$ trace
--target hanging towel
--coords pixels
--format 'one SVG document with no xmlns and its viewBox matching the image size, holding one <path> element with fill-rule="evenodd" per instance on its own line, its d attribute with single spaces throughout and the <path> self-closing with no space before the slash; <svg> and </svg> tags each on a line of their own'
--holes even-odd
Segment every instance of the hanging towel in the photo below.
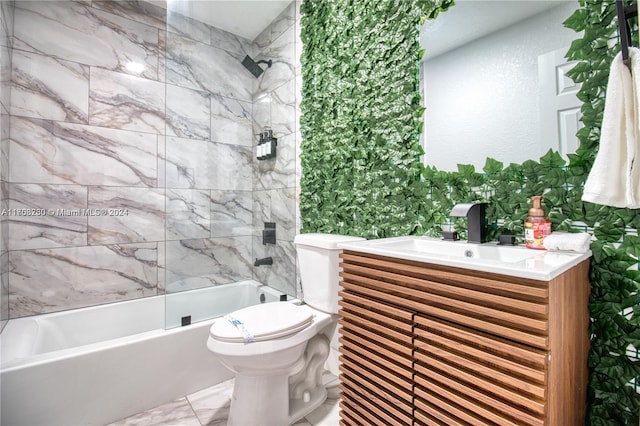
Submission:
<svg viewBox="0 0 640 426">
<path fill-rule="evenodd" d="M 629 47 L 630 66 L 637 71 L 634 76 L 623 62 L 621 53 L 617 54 L 612 63 L 608 82 L 599 148 L 596 158 L 585 184 L 582 200 L 598 204 L 624 208 L 640 208 L 640 160 L 637 158 L 640 152 L 640 48 Z"/>
</svg>

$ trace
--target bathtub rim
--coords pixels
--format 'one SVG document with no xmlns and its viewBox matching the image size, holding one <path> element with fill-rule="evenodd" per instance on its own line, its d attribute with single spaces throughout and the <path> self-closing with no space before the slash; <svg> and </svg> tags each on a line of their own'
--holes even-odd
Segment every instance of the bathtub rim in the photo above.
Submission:
<svg viewBox="0 0 640 426">
<path fill-rule="evenodd" d="M 213 322 L 225 314 L 217 315 L 213 317 L 193 322 L 184 326 L 171 326 L 167 325 L 166 297 L 176 293 L 168 293 L 166 294 L 126 300 L 79 308 L 17 318 L 8 321 L 0 336 L 0 374 L 16 370 L 42 365 L 55 360 L 67 359 L 110 348 L 121 347 L 136 342 L 140 342 L 179 332 L 187 328 L 210 327 Z M 158 328 L 106 340 L 50 351 L 12 358 L 6 361 L 1 355 L 6 331 L 12 321 L 26 321 L 30 320 L 37 321 L 38 316 L 53 316 L 72 315 L 74 312 L 107 309 L 113 304 L 131 305 L 148 302 L 150 298 L 159 299 L 164 299 L 165 303 L 162 304 L 162 314 L 164 327 Z M 285 293 L 254 280 L 250 279 L 231 283 L 220 284 L 216 286 L 200 288 L 186 291 L 196 293 L 228 286 L 236 286 L 240 284 L 248 284 L 255 286 L 257 290 L 263 290 L 276 296 Z M 289 296 L 289 303 L 301 303 L 299 299 Z"/>
</svg>

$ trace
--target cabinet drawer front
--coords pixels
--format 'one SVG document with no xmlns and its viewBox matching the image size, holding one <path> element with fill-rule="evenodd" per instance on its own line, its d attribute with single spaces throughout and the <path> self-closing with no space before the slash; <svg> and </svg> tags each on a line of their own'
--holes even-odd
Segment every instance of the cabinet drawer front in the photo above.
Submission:
<svg viewBox="0 0 640 426">
<path fill-rule="evenodd" d="M 409 313 L 392 306 L 343 291 L 339 293 L 342 299 L 339 301 L 340 309 L 339 313 L 341 317 L 350 322 L 362 324 L 376 330 L 384 329 L 390 338 L 409 346 L 412 344 L 412 319 L 413 313 Z"/>
<path fill-rule="evenodd" d="M 341 415 L 340 426 L 371 426 L 390 425 L 397 426 L 413 424 L 411 416 L 405 415 L 399 417 L 395 417 L 386 412 L 379 407 L 368 403 L 351 403 L 351 401 L 343 399 L 340 403 Z"/>
<path fill-rule="evenodd" d="M 404 260 L 395 258 L 345 251 L 340 255 L 344 269 L 348 271 L 374 271 L 384 271 L 437 282 L 455 281 L 461 286 L 483 292 L 504 296 L 508 298 L 544 304 L 548 299 L 549 291 L 547 282 L 519 278 L 474 271 L 469 271 L 468 275 L 461 274 L 459 269 Z"/>
<path fill-rule="evenodd" d="M 381 301 L 371 299 L 363 294 L 346 289 L 341 291 L 339 328 L 340 354 L 340 387 L 342 403 L 342 423 L 350 425 L 411 424 L 413 407 L 413 313 Z"/>
<path fill-rule="evenodd" d="M 457 274 L 450 271 L 435 269 L 403 262 L 343 253 L 344 262 L 341 274 L 343 288 L 352 293 L 387 301 L 404 308 L 428 314 L 442 319 L 542 349 L 549 349 L 548 300 L 548 285 L 536 281 L 519 279 L 514 282 L 506 281 L 504 276 L 485 274 L 481 276 Z"/>
<path fill-rule="evenodd" d="M 381 418 L 387 419 L 391 418 L 400 420 L 401 423 L 410 424 L 410 420 L 412 416 L 413 406 L 412 401 L 407 401 L 403 392 L 398 393 L 396 389 L 392 387 L 387 387 L 385 382 L 379 382 L 373 383 L 370 377 L 364 377 L 355 372 L 349 370 L 348 367 L 341 366 L 342 379 L 340 385 L 340 397 L 343 402 L 356 407 L 353 411 L 357 411 L 361 409 L 364 401 L 369 405 L 377 407 L 380 411 L 376 414 Z M 370 409 L 365 409 L 363 413 L 367 413 Z"/>
<path fill-rule="evenodd" d="M 411 374 L 407 375 L 406 368 L 369 352 L 345 350 L 341 349 L 340 364 L 340 396 L 343 403 L 350 408 L 347 412 L 351 412 L 356 419 L 358 414 L 370 420 L 364 424 L 411 424 L 413 400 L 413 386 Z M 342 344 L 345 344 L 344 340 L 340 340 Z"/>
<path fill-rule="evenodd" d="M 447 345 L 460 352 L 464 352 L 473 357 L 484 360 L 489 364 L 516 377 L 520 377 L 542 385 L 547 383 L 548 352 L 537 349 L 474 330 L 469 329 L 427 316 L 417 315 L 415 319 L 416 346 L 419 347 L 433 343 Z"/>
<path fill-rule="evenodd" d="M 416 407 L 420 407 L 425 415 L 441 419 L 444 415 L 438 407 L 461 421 L 473 424 L 512 424 L 543 425 L 546 412 L 546 357 L 545 352 L 531 348 L 471 330 L 460 330 L 445 322 L 416 315 L 416 348 L 415 357 Z"/>
<path fill-rule="evenodd" d="M 411 367 L 411 359 L 413 352 L 413 346 L 400 343 L 390 338 L 389 331 L 382 328 L 376 331 L 368 326 L 365 327 L 350 321 L 345 318 L 338 320 L 341 327 L 340 333 L 345 341 L 352 345 L 366 347 L 377 354 L 394 360 L 410 369 Z"/>
</svg>

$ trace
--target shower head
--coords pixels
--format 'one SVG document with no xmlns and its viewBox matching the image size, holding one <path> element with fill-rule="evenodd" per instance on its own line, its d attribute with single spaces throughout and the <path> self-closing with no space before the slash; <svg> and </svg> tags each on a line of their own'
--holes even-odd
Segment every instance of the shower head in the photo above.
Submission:
<svg viewBox="0 0 640 426">
<path fill-rule="evenodd" d="M 247 55 L 246 55 L 241 64 L 257 78 L 262 74 L 265 70 L 257 64 L 263 63 L 267 64 L 267 67 L 270 68 L 272 64 L 272 60 L 264 61 L 266 60 L 261 60 L 257 62 Z"/>
</svg>

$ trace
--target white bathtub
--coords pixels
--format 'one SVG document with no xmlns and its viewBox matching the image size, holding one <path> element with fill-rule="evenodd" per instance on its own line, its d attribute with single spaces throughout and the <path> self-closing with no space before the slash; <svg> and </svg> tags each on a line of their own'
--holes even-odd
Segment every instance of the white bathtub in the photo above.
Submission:
<svg viewBox="0 0 640 426">
<path fill-rule="evenodd" d="M 103 425 L 146 410 L 231 378 L 232 374 L 216 360 L 206 347 L 206 340 L 212 319 L 196 322 L 203 318 L 221 315 L 260 302 L 261 294 L 266 301 L 279 301 L 280 293 L 253 280 L 209 288 L 30 317 L 10 320 L 0 336 L 1 363 L 0 368 L 1 424 L 5 426 L 24 425 Z M 180 328 L 182 317 L 189 315 L 194 323 Z"/>
</svg>

